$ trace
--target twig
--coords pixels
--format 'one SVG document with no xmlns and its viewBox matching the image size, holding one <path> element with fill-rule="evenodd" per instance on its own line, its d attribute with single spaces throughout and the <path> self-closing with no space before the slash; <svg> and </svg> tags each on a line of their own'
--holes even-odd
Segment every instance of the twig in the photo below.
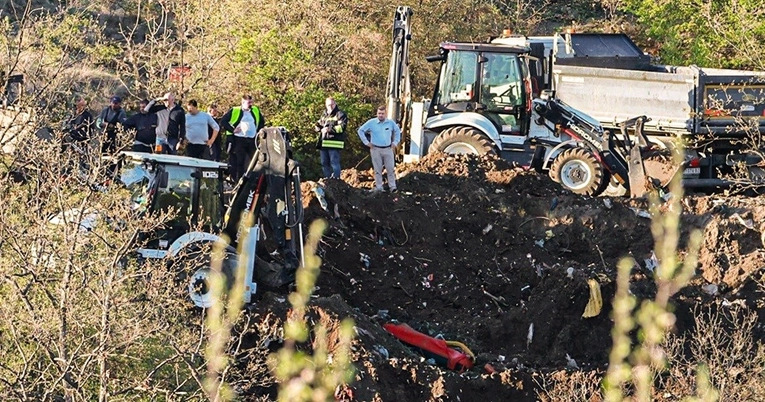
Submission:
<svg viewBox="0 0 765 402">
<path fill-rule="evenodd" d="M 411 257 L 414 259 L 419 262 L 432 262 L 432 260 L 426 259 L 428 258 L 416 257 Z"/>
<path fill-rule="evenodd" d="M 549 221 L 552 219 L 545 217 L 532 217 L 523 222 L 518 226 L 519 228 L 529 222 L 536 219 L 544 219 Z"/>
<path fill-rule="evenodd" d="M 357 169 L 360 164 L 366 160 L 369 156 L 369 154 L 368 154 L 355 165 L 354 169 Z"/>
<path fill-rule="evenodd" d="M 605 269 L 607 270 L 608 268 L 604 259 L 603 254 L 598 245 L 596 245 L 596 249 L 598 252 L 602 263 L 604 268 Z"/>
<path fill-rule="evenodd" d="M 403 243 L 398 244 L 399 246 L 403 246 L 404 245 L 408 242 L 409 238 L 408 234 L 405 228 L 404 223 L 405 222 L 401 221 L 401 225 L 406 238 L 405 239 Z"/>
<path fill-rule="evenodd" d="M 393 285 L 394 288 L 396 288 L 400 289 L 409 297 L 413 299 L 415 298 L 402 286 L 401 286 L 400 282 L 397 282 L 396 285 Z"/>
<path fill-rule="evenodd" d="M 500 303 L 504 306 L 506 306 L 506 305 L 504 297 L 500 296 L 498 297 L 493 295 L 484 289 L 482 289 L 483 293 L 493 300 L 498 306 L 498 308 Z"/>
</svg>

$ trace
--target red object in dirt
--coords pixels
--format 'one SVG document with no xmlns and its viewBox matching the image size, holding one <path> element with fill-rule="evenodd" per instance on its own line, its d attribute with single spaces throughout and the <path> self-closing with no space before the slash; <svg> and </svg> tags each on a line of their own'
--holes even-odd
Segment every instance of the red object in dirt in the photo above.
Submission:
<svg viewBox="0 0 765 402">
<path fill-rule="evenodd" d="M 404 343 L 419 349 L 427 358 L 433 358 L 439 364 L 443 365 L 452 370 L 464 371 L 473 367 L 475 357 L 471 351 L 462 343 L 454 341 L 447 341 L 431 337 L 414 330 L 406 324 L 393 324 L 389 323 L 383 325 L 384 329 Z M 461 352 L 450 347 L 450 346 L 457 346 L 465 352 Z"/>
</svg>

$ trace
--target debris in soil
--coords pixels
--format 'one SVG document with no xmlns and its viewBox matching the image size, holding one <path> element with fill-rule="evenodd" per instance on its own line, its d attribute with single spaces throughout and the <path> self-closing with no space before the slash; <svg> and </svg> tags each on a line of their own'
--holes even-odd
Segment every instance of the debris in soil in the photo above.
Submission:
<svg viewBox="0 0 765 402">
<path fill-rule="evenodd" d="M 354 359 L 359 375 L 351 387 L 354 400 L 429 401 L 437 388 L 449 400 L 539 400 L 539 376 L 583 372 L 585 377 L 600 376 L 607 365 L 611 341 L 611 310 L 617 261 L 628 255 L 640 263 L 632 271 L 630 291 L 639 298 L 653 298 L 657 289 L 652 278 L 657 265 L 647 201 L 622 198 L 591 198 L 568 193 L 546 177 L 499 159 L 431 154 L 418 163 L 398 166 L 398 193 L 367 193 L 374 183 L 371 171 L 345 170 L 341 180 L 326 180 L 318 192 L 314 183 L 303 183 L 306 222 L 321 218 L 331 222 L 318 250 L 323 263 L 314 306 L 338 318 L 353 317 L 358 331 Z M 677 333 L 692 329 L 694 308 L 708 304 L 723 295 L 728 302 L 739 300 L 763 316 L 762 287 L 756 284 L 765 266 L 761 222 L 765 222 L 765 205 L 759 198 L 703 196 L 685 196 L 680 257 L 684 257 L 691 230 L 700 230 L 703 238 L 696 278 L 674 297 Z M 430 364 L 381 328 L 388 321 L 404 323 L 429 336 L 463 341 L 476 355 L 475 367 L 462 374 Z M 582 314 L 590 299 L 589 279 L 600 285 L 600 313 L 585 319 Z M 261 302 L 255 306 L 255 313 L 276 312 L 273 302 Z"/>
</svg>

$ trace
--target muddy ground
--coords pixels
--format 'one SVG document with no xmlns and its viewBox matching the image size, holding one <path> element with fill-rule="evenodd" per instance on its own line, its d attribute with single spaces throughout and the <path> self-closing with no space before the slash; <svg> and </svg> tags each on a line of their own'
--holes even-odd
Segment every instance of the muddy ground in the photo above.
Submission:
<svg viewBox="0 0 765 402">
<path fill-rule="evenodd" d="M 616 264 L 623 256 L 631 256 L 638 262 L 631 274 L 631 292 L 640 298 L 652 298 L 657 290 L 647 263 L 654 247 L 646 201 L 622 198 L 584 197 L 566 192 L 546 177 L 499 160 L 431 155 L 420 163 L 398 166 L 399 193 L 368 194 L 374 182 L 370 171 L 344 170 L 342 179 L 322 182 L 328 203 L 325 211 L 312 190 L 313 183 L 303 183 L 307 223 L 320 217 L 331 222 L 319 249 L 323 262 L 315 293 L 314 312 L 355 319 L 357 334 L 354 355 L 357 379 L 338 399 L 366 401 L 522 401 L 545 400 L 543 383 L 556 376 L 576 376 L 597 384 L 606 368 L 611 344 L 611 300 L 615 292 Z M 765 264 L 761 223 L 765 222 L 763 198 L 687 195 L 683 200 L 682 232 L 685 240 L 692 229 L 702 229 L 703 239 L 696 277 L 672 298 L 677 320 L 675 331 L 681 334 L 692 330 L 694 308 L 741 300 L 763 317 L 765 313 L 758 302 L 764 290 L 757 284 Z M 381 329 L 385 322 L 406 323 L 421 332 L 465 343 L 476 355 L 475 367 L 462 374 L 430 363 Z M 283 318 L 288 308 L 282 292 L 267 292 L 254 310 L 257 316 L 266 317 L 270 311 Z M 582 318 L 589 297 L 588 278 L 599 281 L 603 297 L 603 310 L 593 318 Z M 254 398 L 276 395 L 274 387 L 253 387 L 243 391 Z M 718 292 L 711 295 L 709 284 L 717 285 Z M 762 331 L 754 335 L 762 340 Z"/>
</svg>

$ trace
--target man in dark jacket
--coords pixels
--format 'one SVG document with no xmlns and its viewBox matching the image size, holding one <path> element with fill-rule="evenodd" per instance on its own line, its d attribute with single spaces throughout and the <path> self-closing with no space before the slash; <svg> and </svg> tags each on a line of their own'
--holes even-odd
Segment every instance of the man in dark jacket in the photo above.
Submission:
<svg viewBox="0 0 765 402">
<path fill-rule="evenodd" d="M 177 153 L 179 144 L 186 138 L 185 117 L 186 112 L 181 105 L 177 103 L 173 92 L 167 92 L 162 99 L 165 103 L 166 108 L 169 109 L 169 115 L 167 131 L 167 140 L 171 153 Z"/>
<path fill-rule="evenodd" d="M 117 140 L 118 125 L 122 125 L 127 117 L 125 112 L 121 106 L 122 99 L 118 96 L 113 96 L 110 100 L 110 105 L 102 110 L 96 122 L 96 127 L 103 131 L 102 144 L 102 148 L 101 150 L 103 154 L 112 153 L 116 150 Z"/>
<path fill-rule="evenodd" d="M 225 114 L 221 119 L 221 126 L 229 139 L 229 143 L 228 147 L 230 174 L 232 180 L 236 183 L 245 172 L 256 150 L 256 145 L 255 140 L 257 132 L 265 126 L 265 118 L 257 107 L 252 104 L 252 96 L 248 95 L 243 95 L 241 106 L 234 107 Z"/>
<path fill-rule="evenodd" d="M 156 113 L 149 113 L 147 106 L 150 102 L 144 98 L 140 102 L 139 113 L 131 116 L 124 122 L 124 127 L 135 130 L 135 137 L 132 150 L 136 152 L 152 153 L 156 139 L 157 116 Z"/>
<path fill-rule="evenodd" d="M 67 133 L 73 142 L 78 143 L 87 143 L 91 138 L 91 132 L 93 125 L 93 117 L 87 109 L 87 102 L 84 98 L 80 97 L 76 99 L 75 110 L 71 118 L 66 122 L 66 129 Z"/>
<path fill-rule="evenodd" d="M 315 126 L 315 130 L 320 132 L 317 146 L 320 151 L 321 163 L 324 177 L 329 178 L 340 178 L 341 171 L 340 156 L 340 150 L 344 148 L 345 139 L 346 137 L 345 132 L 348 121 L 346 114 L 338 108 L 334 98 L 328 97 L 325 101 L 325 111 Z"/>
</svg>

